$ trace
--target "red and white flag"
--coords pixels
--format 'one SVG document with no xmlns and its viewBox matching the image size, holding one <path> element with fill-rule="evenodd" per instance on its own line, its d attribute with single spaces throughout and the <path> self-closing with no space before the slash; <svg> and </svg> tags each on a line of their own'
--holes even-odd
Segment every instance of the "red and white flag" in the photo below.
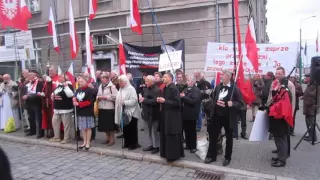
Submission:
<svg viewBox="0 0 320 180">
<path fill-rule="evenodd" d="M 49 20 L 48 27 L 48 32 L 51 36 L 52 34 L 53 42 L 53 46 L 55 50 L 55 51 L 59 53 L 60 51 L 58 43 L 57 34 L 56 30 L 55 21 L 52 8 L 51 6 L 50 8 Z"/>
<path fill-rule="evenodd" d="M 92 37 L 90 33 L 90 29 L 88 20 L 86 17 L 86 25 L 85 32 L 86 48 L 86 61 L 88 73 L 90 74 L 91 78 L 95 79 L 94 80 L 94 81 L 96 80 L 92 57 L 93 46 L 92 41 Z"/>
<path fill-rule="evenodd" d="M 319 31 L 317 31 L 317 35 L 316 44 L 316 52 L 319 52 Z"/>
<path fill-rule="evenodd" d="M 254 25 L 253 18 L 251 18 L 248 25 L 246 33 L 245 44 L 245 45 L 247 52 L 247 56 L 248 58 L 251 62 L 254 69 L 257 74 L 258 72 L 258 68 L 259 64 L 258 59 L 258 50 L 256 42 L 256 37 Z"/>
<path fill-rule="evenodd" d="M 58 66 L 57 74 L 60 75 L 64 74 L 63 73 L 62 70 L 60 66 Z"/>
<path fill-rule="evenodd" d="M 25 2 L 25 0 L 1 0 L 0 3 L 0 23 L 3 29 L 8 28 L 13 28 L 25 31 L 28 30 L 28 20 L 32 17 L 30 12 Z"/>
<path fill-rule="evenodd" d="M 216 72 L 215 81 L 215 86 L 213 87 L 216 87 L 220 84 L 221 80 L 221 72 Z"/>
<path fill-rule="evenodd" d="M 132 31 L 137 33 L 141 35 L 142 33 L 141 21 L 139 9 L 138 0 L 130 0 L 130 24 Z"/>
<path fill-rule="evenodd" d="M 73 66 L 73 62 L 72 61 L 69 67 L 67 72 L 66 73 L 67 76 L 69 80 L 72 84 L 75 89 L 75 79 Z"/>
<path fill-rule="evenodd" d="M 119 29 L 119 66 L 120 70 L 119 68 L 120 75 L 126 74 L 126 60 L 123 44 L 121 32 L 121 29 Z"/>
<path fill-rule="evenodd" d="M 97 0 L 89 0 L 89 19 L 91 20 L 95 18 L 97 9 Z"/>
<path fill-rule="evenodd" d="M 70 51 L 72 59 L 75 59 L 77 55 L 78 51 L 78 40 L 76 32 L 74 17 L 73 12 L 72 4 L 71 0 L 70 0 L 69 7 L 69 27 L 70 43 Z"/>
</svg>

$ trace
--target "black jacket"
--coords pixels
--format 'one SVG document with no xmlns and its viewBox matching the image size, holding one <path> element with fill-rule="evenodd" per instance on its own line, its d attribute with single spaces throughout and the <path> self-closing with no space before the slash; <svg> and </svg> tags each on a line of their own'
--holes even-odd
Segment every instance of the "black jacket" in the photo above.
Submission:
<svg viewBox="0 0 320 180">
<path fill-rule="evenodd" d="M 196 121 L 198 119 L 200 111 L 201 97 L 199 88 L 196 87 L 196 86 L 192 86 L 194 87 L 188 88 L 184 90 L 185 96 L 181 98 L 182 102 L 182 120 L 192 120 Z"/>
<path fill-rule="evenodd" d="M 53 103 L 54 109 L 59 110 L 68 110 L 73 109 L 73 104 L 72 100 L 73 96 L 73 89 L 72 85 L 68 85 L 68 86 L 70 90 L 65 90 L 65 86 L 63 85 L 58 85 L 54 91 L 53 92 L 54 96 Z M 67 96 L 66 92 L 70 93 L 72 93 L 71 96 L 68 94 L 70 96 Z M 60 99 L 56 99 L 55 96 L 59 96 L 62 98 Z M 71 92 L 70 91 L 71 89 Z"/>
<path fill-rule="evenodd" d="M 75 96 L 78 102 L 79 102 L 79 106 L 77 106 L 77 116 L 94 116 L 94 111 L 93 113 L 94 107 L 94 100 L 95 102 L 94 95 L 94 89 L 87 87 L 85 88 L 78 88 L 75 94 Z M 85 104 L 87 105 L 84 105 Z"/>
<path fill-rule="evenodd" d="M 231 82 L 231 87 L 232 89 L 234 85 L 234 90 L 233 94 L 231 98 L 233 105 L 232 107 L 229 107 L 229 124 L 231 129 L 233 129 L 236 122 L 238 118 L 239 112 L 245 105 L 242 95 L 240 92 L 240 91 L 237 86 L 236 86 L 232 83 Z M 213 93 L 212 94 L 212 99 L 213 101 L 212 106 L 213 112 L 211 112 L 211 117 L 208 123 L 213 123 L 210 121 L 214 121 L 216 104 L 217 102 L 220 90 L 222 87 L 222 82 L 220 85 L 215 88 Z"/>
<path fill-rule="evenodd" d="M 205 93 L 206 90 L 211 89 L 212 89 L 212 87 L 210 83 L 204 79 L 199 80 L 201 81 L 197 81 L 196 86 L 200 89 L 201 95 L 201 100 L 209 98 L 210 95 Z"/>
<path fill-rule="evenodd" d="M 36 87 L 36 94 L 29 94 L 28 94 L 28 90 L 27 90 L 28 88 L 26 87 L 26 91 L 24 92 L 25 94 L 23 95 L 28 95 L 27 99 L 26 98 L 26 103 L 27 107 L 41 107 L 42 105 L 42 96 L 38 95 L 37 94 L 38 93 L 42 93 L 43 86 L 44 84 L 43 82 L 39 80 Z"/>
<path fill-rule="evenodd" d="M 160 120 L 161 115 L 160 112 L 160 105 L 161 104 L 157 103 L 157 98 L 160 97 L 160 90 L 158 86 L 154 85 L 148 88 L 144 88 L 144 100 L 142 103 L 143 119 L 146 121 L 153 120 L 151 121 Z"/>
</svg>

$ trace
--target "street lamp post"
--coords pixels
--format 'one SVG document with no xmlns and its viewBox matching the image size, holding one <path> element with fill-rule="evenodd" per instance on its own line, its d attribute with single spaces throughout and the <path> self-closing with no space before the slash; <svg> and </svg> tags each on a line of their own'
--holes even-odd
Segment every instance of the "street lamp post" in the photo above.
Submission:
<svg viewBox="0 0 320 180">
<path fill-rule="evenodd" d="M 315 18 L 316 16 L 314 15 L 309 17 L 308 17 L 301 20 L 300 23 L 300 40 L 299 47 L 300 45 L 299 54 L 299 74 L 300 78 L 299 79 L 301 84 L 302 82 L 302 22 L 311 18 Z"/>
</svg>

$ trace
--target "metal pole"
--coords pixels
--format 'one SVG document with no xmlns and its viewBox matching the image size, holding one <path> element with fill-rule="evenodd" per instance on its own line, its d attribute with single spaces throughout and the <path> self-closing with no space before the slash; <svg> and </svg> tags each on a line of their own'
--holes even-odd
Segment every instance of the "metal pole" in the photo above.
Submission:
<svg viewBox="0 0 320 180">
<path fill-rule="evenodd" d="M 233 45 L 234 61 L 234 73 L 235 75 L 237 70 L 236 59 L 236 32 L 235 17 L 235 13 L 234 0 L 232 0 L 232 18 L 233 34 Z M 239 46 L 238 48 L 240 48 Z"/>
<path fill-rule="evenodd" d="M 300 47 L 299 52 L 299 74 L 300 78 L 299 79 L 301 84 L 302 82 L 302 33 L 301 22 L 300 24 L 300 38 L 299 49 Z"/>
<path fill-rule="evenodd" d="M 167 50 L 165 41 L 164 40 L 161 32 L 157 22 L 155 13 L 153 9 L 150 4 L 149 0 L 146 0 L 150 11 L 154 22 L 156 26 L 158 32 L 160 36 L 162 44 L 164 48 L 170 62 L 171 68 L 172 68 L 172 72 L 174 75 L 174 70 L 171 59 L 169 55 Z"/>
<path fill-rule="evenodd" d="M 220 42 L 220 26 L 219 22 L 220 20 L 219 13 L 220 15 L 219 9 L 218 0 L 216 0 L 216 7 L 215 5 L 216 11 L 216 42 Z"/>
</svg>

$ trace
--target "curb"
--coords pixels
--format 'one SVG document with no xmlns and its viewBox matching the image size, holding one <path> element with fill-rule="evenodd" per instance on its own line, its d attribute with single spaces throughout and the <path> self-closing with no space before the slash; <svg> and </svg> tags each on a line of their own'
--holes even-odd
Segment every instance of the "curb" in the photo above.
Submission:
<svg viewBox="0 0 320 180">
<path fill-rule="evenodd" d="M 227 174 L 245 176 L 257 178 L 262 178 L 268 180 L 296 180 L 296 179 L 266 174 L 253 172 L 244 170 L 236 169 L 214 165 L 211 165 L 184 160 L 179 160 L 172 163 L 167 163 L 167 161 L 159 156 L 155 155 L 138 153 L 125 151 L 113 150 L 106 148 L 95 147 L 91 147 L 89 153 L 95 153 L 101 155 L 117 157 L 133 160 L 140 161 L 162 164 L 193 169 L 198 170 L 202 170 L 210 172 L 214 172 L 223 174 Z M 33 139 L 25 137 L 12 136 L 5 134 L 0 133 L 0 140 L 29 144 L 39 145 L 52 147 L 71 150 L 75 150 L 76 152 L 76 147 L 74 147 L 74 144 L 68 144 L 52 143 L 47 140 L 39 139 Z"/>
</svg>

